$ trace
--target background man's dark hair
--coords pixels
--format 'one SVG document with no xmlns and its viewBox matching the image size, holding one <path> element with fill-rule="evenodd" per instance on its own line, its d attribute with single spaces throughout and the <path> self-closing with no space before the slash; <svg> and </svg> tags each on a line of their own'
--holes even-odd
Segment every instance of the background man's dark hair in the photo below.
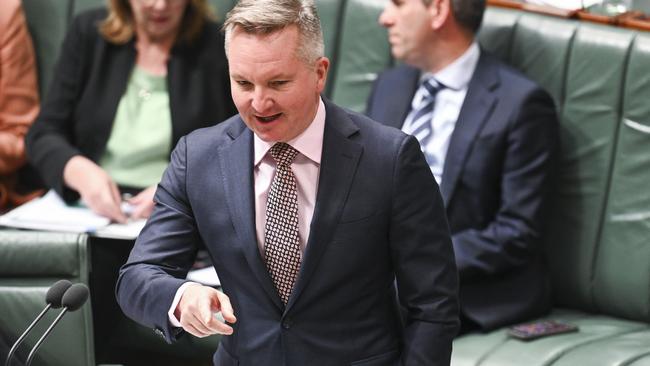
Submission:
<svg viewBox="0 0 650 366">
<path fill-rule="evenodd" d="M 480 27 L 486 6 L 486 0 L 450 0 L 453 16 L 461 26 L 471 32 L 472 34 L 476 34 Z M 429 6 L 433 0 L 422 0 L 425 5 Z"/>
</svg>

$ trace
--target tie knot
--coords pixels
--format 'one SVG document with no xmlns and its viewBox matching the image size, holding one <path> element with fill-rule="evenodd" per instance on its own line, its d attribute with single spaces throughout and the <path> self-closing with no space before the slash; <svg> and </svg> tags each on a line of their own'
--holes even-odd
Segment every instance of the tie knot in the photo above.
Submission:
<svg viewBox="0 0 650 366">
<path fill-rule="evenodd" d="M 290 166 L 293 161 L 297 155 L 298 151 L 288 144 L 283 142 L 278 142 L 271 147 L 270 151 L 271 155 L 274 159 L 278 165 Z"/>
<path fill-rule="evenodd" d="M 432 77 L 422 82 L 421 88 L 424 90 L 424 98 L 427 99 L 433 99 L 440 90 L 444 88 L 444 86 L 435 79 Z"/>
</svg>

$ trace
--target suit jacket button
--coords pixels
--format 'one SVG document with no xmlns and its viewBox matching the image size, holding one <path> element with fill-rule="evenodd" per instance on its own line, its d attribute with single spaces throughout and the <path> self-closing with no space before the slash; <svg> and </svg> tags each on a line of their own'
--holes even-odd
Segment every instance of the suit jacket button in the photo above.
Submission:
<svg viewBox="0 0 650 366">
<path fill-rule="evenodd" d="M 154 333 L 157 335 L 163 338 L 164 338 L 164 334 L 160 329 L 156 329 L 155 328 Z"/>
<path fill-rule="evenodd" d="M 293 324 L 294 323 L 290 320 L 292 319 L 287 319 L 282 322 L 282 328 L 286 330 L 290 329 Z"/>
</svg>

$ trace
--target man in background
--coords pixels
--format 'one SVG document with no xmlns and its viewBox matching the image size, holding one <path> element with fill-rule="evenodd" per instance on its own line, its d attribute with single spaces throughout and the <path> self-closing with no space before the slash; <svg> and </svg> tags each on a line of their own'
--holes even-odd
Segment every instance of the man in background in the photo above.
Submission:
<svg viewBox="0 0 650 366">
<path fill-rule="evenodd" d="M 552 98 L 535 83 L 497 60 L 480 48 L 475 37 L 480 26 L 485 8 L 485 0 L 394 0 L 386 6 L 378 21 L 387 28 L 393 56 L 405 63 L 382 74 L 375 82 L 366 113 L 373 119 L 398 128 L 417 137 L 432 172 L 440 186 L 448 217 L 460 280 L 461 323 L 463 332 L 475 329 L 488 330 L 541 315 L 550 308 L 549 287 L 540 248 L 543 224 L 543 210 L 549 186 L 553 156 L 557 140 L 557 119 Z"/>
</svg>

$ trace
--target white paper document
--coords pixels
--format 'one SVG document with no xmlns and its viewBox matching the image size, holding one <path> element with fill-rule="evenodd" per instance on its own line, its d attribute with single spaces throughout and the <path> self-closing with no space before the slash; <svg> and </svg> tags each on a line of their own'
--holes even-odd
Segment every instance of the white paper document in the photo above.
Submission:
<svg viewBox="0 0 650 366">
<path fill-rule="evenodd" d="M 109 219 L 96 214 L 86 207 L 69 206 L 61 199 L 55 191 L 51 190 L 41 198 L 35 199 L 10 211 L 4 215 L 0 216 L 0 225 L 9 227 L 27 229 L 65 232 L 86 233 L 97 236 L 124 239 L 135 239 L 147 221 L 143 219 L 123 224 L 111 224 Z"/>
</svg>

